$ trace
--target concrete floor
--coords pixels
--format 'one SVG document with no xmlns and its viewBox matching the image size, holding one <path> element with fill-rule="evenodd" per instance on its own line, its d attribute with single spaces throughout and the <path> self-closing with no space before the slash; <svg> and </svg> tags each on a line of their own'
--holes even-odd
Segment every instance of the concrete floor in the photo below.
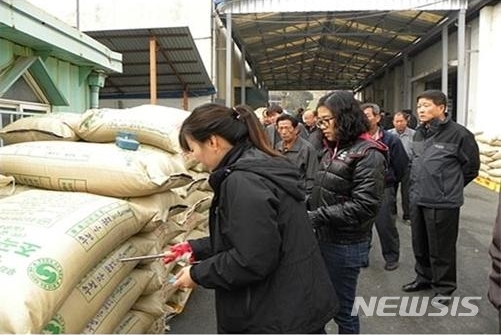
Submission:
<svg viewBox="0 0 501 335">
<path fill-rule="evenodd" d="M 490 268 L 490 258 L 487 252 L 492 236 L 492 231 L 498 200 L 498 194 L 472 182 L 465 190 L 465 203 L 462 208 L 459 238 L 457 245 L 458 288 L 454 296 L 461 298 L 468 296 L 476 296 L 482 299 L 470 302 L 478 307 L 478 314 L 474 316 L 452 316 L 450 312 L 444 316 L 367 316 L 360 310 L 361 333 L 391 334 L 400 333 L 452 333 L 456 334 L 485 333 L 498 333 L 499 321 L 497 313 L 487 299 L 488 275 Z M 396 297 L 429 296 L 431 292 L 405 293 L 400 290 L 402 285 L 414 279 L 414 260 L 411 245 L 410 227 L 404 225 L 398 220 L 401 248 L 400 266 L 397 270 L 390 272 L 383 270 L 384 262 L 381 255 L 377 233 L 374 234 L 373 245 L 370 256 L 370 266 L 361 271 L 357 295 L 363 297 L 368 302 L 371 297 L 391 296 Z M 169 322 L 170 333 L 183 334 L 207 334 L 216 333 L 213 291 L 198 287 L 193 292 L 183 312 Z M 327 333 L 337 333 L 337 325 L 332 321 L 326 326 Z M 460 304 L 456 312 L 470 312 Z M 434 308 L 429 306 L 427 312 L 439 312 Z M 386 312 L 396 312 L 397 308 L 384 310 Z M 394 300 L 388 304 L 395 304 Z"/>
</svg>

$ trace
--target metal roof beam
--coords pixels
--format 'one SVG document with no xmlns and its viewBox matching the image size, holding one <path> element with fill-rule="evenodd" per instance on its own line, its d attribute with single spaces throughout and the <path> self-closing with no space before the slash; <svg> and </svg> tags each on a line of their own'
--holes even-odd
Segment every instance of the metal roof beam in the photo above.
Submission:
<svg viewBox="0 0 501 335">
<path fill-rule="evenodd" d="M 220 13 L 245 14 L 250 13 L 289 12 L 312 12 L 341 11 L 383 11 L 388 10 L 392 11 L 407 10 L 424 10 L 428 11 L 437 10 L 453 10 L 466 9 L 468 5 L 466 1 L 460 0 L 402 0 L 398 1 L 378 0 L 338 0 L 334 1 L 316 0 L 297 0 L 293 1 L 289 0 L 239 0 L 237 1 L 222 1 L 217 5 L 216 10 Z"/>
</svg>

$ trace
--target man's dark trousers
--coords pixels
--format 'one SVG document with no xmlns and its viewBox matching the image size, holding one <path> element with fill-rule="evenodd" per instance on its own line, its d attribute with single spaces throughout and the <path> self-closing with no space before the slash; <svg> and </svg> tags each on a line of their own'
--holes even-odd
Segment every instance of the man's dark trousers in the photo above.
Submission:
<svg viewBox="0 0 501 335">
<path fill-rule="evenodd" d="M 398 262 L 399 258 L 399 237 L 398 230 L 396 226 L 396 216 L 393 211 L 393 207 L 395 203 L 395 188 L 393 184 L 385 186 L 384 195 L 377 217 L 376 215 L 375 223 L 376 229 L 380 239 L 381 246 L 383 257 L 387 263 Z"/>
<path fill-rule="evenodd" d="M 435 294 L 450 295 L 457 289 L 456 274 L 456 243 L 458 235 L 458 231 L 460 208 L 442 209 L 428 208 L 411 204 L 411 217 L 412 245 L 416 261 L 415 270 L 417 275 L 416 281 L 422 283 L 430 283 Z"/>
</svg>

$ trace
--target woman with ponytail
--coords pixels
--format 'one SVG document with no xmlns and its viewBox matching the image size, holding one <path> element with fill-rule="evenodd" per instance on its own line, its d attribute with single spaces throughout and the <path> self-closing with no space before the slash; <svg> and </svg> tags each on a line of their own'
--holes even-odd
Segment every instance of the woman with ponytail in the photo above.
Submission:
<svg viewBox="0 0 501 335">
<path fill-rule="evenodd" d="M 219 333 L 325 333 L 324 326 L 334 316 L 337 303 L 332 285 L 309 221 L 305 205 L 305 195 L 297 167 L 271 147 L 261 124 L 250 108 L 242 105 L 232 108 L 210 103 L 198 106 L 184 122 L 180 130 L 179 139 L 182 148 L 207 167 L 211 172 L 209 182 L 214 192 L 209 219 L 209 237 L 189 241 L 172 248 L 190 252 L 195 263 L 184 268 L 178 274 L 174 286 L 191 288 L 198 285 L 215 290 L 217 325 Z"/>
</svg>

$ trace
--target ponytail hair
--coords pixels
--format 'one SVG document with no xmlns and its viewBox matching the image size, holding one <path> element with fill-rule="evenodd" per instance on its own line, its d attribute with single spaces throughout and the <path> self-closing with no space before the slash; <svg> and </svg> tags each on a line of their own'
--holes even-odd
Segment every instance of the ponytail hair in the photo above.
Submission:
<svg viewBox="0 0 501 335">
<path fill-rule="evenodd" d="M 241 105 L 231 108 L 219 104 L 211 103 L 206 103 L 195 108 L 191 114 L 184 120 L 179 133 L 179 141 L 181 148 L 186 152 L 191 150 L 185 138 L 190 137 L 199 142 L 204 142 L 214 135 L 220 136 L 226 140 L 232 145 L 236 145 L 240 143 L 250 142 L 256 147 L 262 151 L 272 156 L 281 156 L 281 154 L 273 149 L 270 143 L 261 123 L 251 108 L 245 105 Z"/>
</svg>

